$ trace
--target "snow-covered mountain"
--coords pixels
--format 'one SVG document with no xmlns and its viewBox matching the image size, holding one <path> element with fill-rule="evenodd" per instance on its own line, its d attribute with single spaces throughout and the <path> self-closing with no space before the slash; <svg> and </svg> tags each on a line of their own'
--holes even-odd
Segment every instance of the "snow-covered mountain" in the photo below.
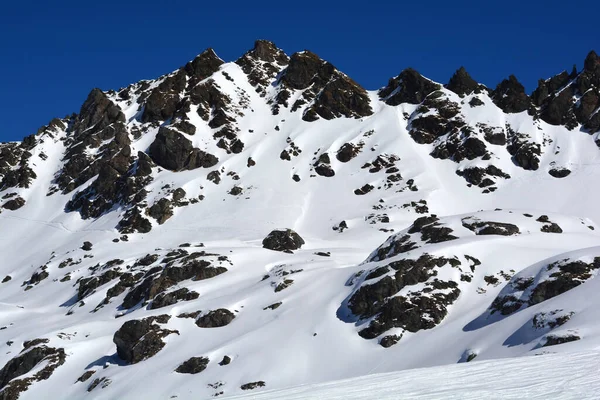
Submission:
<svg viewBox="0 0 600 400">
<path fill-rule="evenodd" d="M 600 57 L 592 50 L 582 66 L 542 81 L 530 96 L 512 74 L 492 90 L 477 82 L 461 67 L 445 86 L 406 68 L 379 90 L 370 92 L 309 50 L 288 56 L 271 42 L 260 40 L 236 62 L 223 62 L 211 48 L 170 74 L 113 91 L 92 90 L 78 114 L 53 121 L 19 143 L 0 143 L 0 399 L 75 398 L 204 398 L 237 395 L 414 368 L 547 353 L 587 351 L 600 345 L 600 281 L 594 280 L 600 268 L 600 216 L 595 187 L 600 178 Z"/>
</svg>

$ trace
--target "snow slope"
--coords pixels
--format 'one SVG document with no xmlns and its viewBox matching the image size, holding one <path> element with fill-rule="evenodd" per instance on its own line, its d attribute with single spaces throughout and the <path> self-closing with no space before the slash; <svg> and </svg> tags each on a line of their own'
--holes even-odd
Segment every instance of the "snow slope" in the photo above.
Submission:
<svg viewBox="0 0 600 400">
<path fill-rule="evenodd" d="M 275 391 L 231 397 L 237 399 L 254 399 L 258 400 L 277 399 L 302 400 L 335 399 L 379 399 L 384 400 L 401 399 L 524 399 L 594 399 L 600 384 L 596 375 L 599 365 L 598 353 L 592 351 L 583 353 L 562 354 L 480 362 L 469 365 L 453 365 L 373 375 L 352 379 Z"/>
<path fill-rule="evenodd" d="M 417 102 L 389 103 L 404 90 L 399 86 L 388 96 L 365 91 L 329 64 L 304 51 L 290 57 L 262 41 L 236 63 L 224 63 L 210 50 L 171 74 L 112 92 L 93 91 L 77 117 L 50 122 L 29 143 L 0 145 L 0 254 L 0 347 L 0 398 L 203 398 L 241 395 L 246 384 L 259 382 L 251 393 L 308 384 L 313 386 L 268 394 L 263 398 L 351 398 L 387 398 L 402 380 L 406 396 L 470 396 L 497 393 L 499 398 L 515 395 L 538 373 L 547 374 L 531 388 L 531 396 L 574 392 L 547 383 L 568 365 L 588 368 L 595 362 L 590 354 L 540 357 L 557 366 L 553 372 L 534 357 L 505 361 L 488 361 L 537 354 L 585 352 L 600 346 L 597 273 L 600 242 L 595 184 L 600 176 L 600 152 L 588 127 L 553 125 L 527 112 L 507 112 L 498 106 L 495 92 L 485 89 L 461 95 L 439 85 Z M 125 359 L 114 338 L 126 322 L 164 315 L 160 322 L 147 323 L 142 335 L 126 339 L 142 354 Z M 300 249 L 284 252 L 263 248 L 262 239 L 276 229 L 292 229 L 306 241 Z M 174 371 L 192 357 L 207 357 L 207 367 L 195 375 Z M 45 378 L 39 374 L 53 360 L 32 355 L 38 350 L 64 352 L 64 358 Z M 366 375 L 474 361 L 474 365 L 427 369 L 358 378 Z M 31 367 L 16 373 L 10 368 L 19 357 L 32 358 Z M 528 374 L 509 386 L 512 369 L 524 365 Z M 317 383 L 352 378 L 352 387 L 322 386 Z M 454 386 L 432 387 L 445 373 L 455 377 Z M 472 392 L 453 392 L 468 376 Z M 480 387 L 478 378 L 499 378 L 492 386 Z M 213 319 L 215 309 L 230 316 L 226 323 Z M 594 389 L 569 382 L 584 397 Z M 489 138 L 489 131 L 503 135 L 504 145 Z M 566 177 L 554 177 L 549 170 L 569 169 Z M 6 204 L 19 197 L 24 202 L 18 208 Z"/>
</svg>

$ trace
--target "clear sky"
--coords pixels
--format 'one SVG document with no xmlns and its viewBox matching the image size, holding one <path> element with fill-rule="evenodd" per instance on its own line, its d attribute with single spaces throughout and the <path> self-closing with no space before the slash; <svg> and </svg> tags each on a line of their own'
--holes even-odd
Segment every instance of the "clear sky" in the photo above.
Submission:
<svg viewBox="0 0 600 400">
<path fill-rule="evenodd" d="M 431 79 L 445 83 L 457 68 L 463 64 L 475 79 L 491 87 L 510 74 L 514 73 L 531 92 L 539 79 L 551 76 L 576 64 L 580 69 L 587 53 L 593 49 L 600 53 L 600 1 L 511 0 L 499 1 L 427 0 L 413 1 L 336 1 L 332 0 L 274 1 L 200 0 L 140 1 L 120 0 L 87 1 L 3 0 L 0 10 L 0 141 L 18 140 L 54 118 L 77 112 L 91 88 L 116 89 L 141 79 L 152 79 L 177 68 L 206 48 L 212 46 L 225 61 L 233 61 L 251 47 L 256 38 L 270 39 L 288 53 L 309 49 L 332 63 L 368 89 L 377 89 L 409 65 Z"/>
</svg>

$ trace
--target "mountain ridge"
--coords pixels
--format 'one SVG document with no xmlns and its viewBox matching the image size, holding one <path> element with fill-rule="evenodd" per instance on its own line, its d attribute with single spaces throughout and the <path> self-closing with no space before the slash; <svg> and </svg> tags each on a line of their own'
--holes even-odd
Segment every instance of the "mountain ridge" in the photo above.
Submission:
<svg viewBox="0 0 600 400">
<path fill-rule="evenodd" d="M 492 90 L 476 82 L 461 66 L 446 85 L 431 81 L 412 69 L 405 69 L 379 90 L 369 91 L 313 53 L 305 51 L 288 56 L 269 41 L 260 40 L 235 62 L 224 62 L 210 48 L 171 73 L 112 91 L 93 89 L 77 114 L 54 120 L 23 141 L 0 144 L 0 240 L 5 256 L 0 268 L 0 398 L 71 397 L 82 398 L 231 396 L 247 390 L 275 389 L 403 369 L 552 352 L 587 351 L 600 343 L 595 306 L 599 252 L 595 187 L 600 170 L 600 57 L 590 51 L 582 70 L 545 79 L 530 96 L 512 74 Z"/>
</svg>

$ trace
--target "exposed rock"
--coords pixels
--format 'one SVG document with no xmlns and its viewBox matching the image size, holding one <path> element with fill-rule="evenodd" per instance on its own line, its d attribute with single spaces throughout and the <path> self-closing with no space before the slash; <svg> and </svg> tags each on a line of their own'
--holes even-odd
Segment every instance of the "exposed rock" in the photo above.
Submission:
<svg viewBox="0 0 600 400">
<path fill-rule="evenodd" d="M 265 40 L 257 40 L 254 45 L 253 49 L 249 51 L 236 62 L 242 69 L 245 74 L 248 75 L 248 80 L 262 96 L 265 92 L 265 89 L 275 78 L 280 69 L 288 64 L 290 58 L 272 42 Z"/>
<path fill-rule="evenodd" d="M 345 163 L 348 162 L 355 157 L 360 151 L 360 147 L 355 145 L 351 143 L 346 143 L 342 145 L 336 154 L 336 158 L 341 162 Z"/>
<path fill-rule="evenodd" d="M 402 335 L 388 335 L 381 338 L 381 339 L 379 343 L 382 347 L 387 348 L 388 348 L 394 345 L 401 339 Z"/>
<path fill-rule="evenodd" d="M 272 304 L 262 309 L 265 310 L 269 310 L 267 309 L 274 310 L 278 308 L 282 305 L 282 302 L 279 302 Z"/>
<path fill-rule="evenodd" d="M 226 309 L 216 309 L 218 310 L 213 310 L 197 319 L 195 323 L 198 327 L 205 328 L 216 328 L 225 326 L 231 323 L 235 317 L 233 313 Z"/>
<path fill-rule="evenodd" d="M 510 175 L 507 174 L 498 168 L 492 165 L 485 168 L 477 167 L 464 168 L 466 169 L 456 171 L 456 174 L 463 177 L 468 183 L 481 187 L 486 187 L 496 183 L 497 182 L 489 178 L 498 178 L 509 179 Z"/>
<path fill-rule="evenodd" d="M 137 363 L 153 356 L 161 350 L 165 345 L 162 339 L 171 334 L 180 332 L 161 328 L 157 323 L 166 323 L 171 316 L 163 315 L 165 316 L 143 318 L 142 320 L 131 320 L 126 322 L 114 333 L 113 342 L 116 344 L 118 357 L 131 364 Z"/>
<path fill-rule="evenodd" d="M 85 372 L 77 379 L 77 382 L 85 382 L 91 378 L 96 372 L 95 370 L 89 370 Z"/>
<path fill-rule="evenodd" d="M 66 359 L 66 354 L 63 348 L 55 348 L 42 345 L 37 345 L 31 344 L 18 355 L 8 361 L 0 370 L 0 399 L 13 400 L 18 399 L 21 393 L 27 390 L 30 385 L 35 382 L 48 379 L 58 367 L 64 364 Z M 26 374 L 40 366 L 35 374 L 21 379 L 15 379 Z"/>
<path fill-rule="evenodd" d="M 497 106 L 507 113 L 519 113 L 527 110 L 531 105 L 531 101 L 525 92 L 525 88 L 523 86 L 514 75 L 510 75 L 508 79 L 504 79 L 496 88 L 492 93 L 492 99 Z"/>
<path fill-rule="evenodd" d="M 561 336 L 555 335 L 548 335 L 545 337 L 545 341 L 543 345 L 543 347 L 552 346 L 566 343 L 579 340 L 582 339 L 578 336 L 573 334 L 569 334 Z"/>
<path fill-rule="evenodd" d="M 190 62 L 187 63 L 183 69 L 190 78 L 189 86 L 192 86 L 208 77 L 219 70 L 220 66 L 225 63 L 216 54 L 212 48 L 208 48 Z"/>
<path fill-rule="evenodd" d="M 267 236 L 262 242 L 263 248 L 270 249 L 270 250 L 286 252 L 290 253 L 294 250 L 300 249 L 305 243 L 303 239 L 294 231 L 290 229 L 284 230 L 275 230 L 271 232 Z"/>
<path fill-rule="evenodd" d="M 591 263 L 578 260 L 566 259 L 553 262 L 540 268 L 537 279 L 533 276 L 522 276 L 518 275 L 512 278 L 509 284 L 494 300 L 490 308 L 492 313 L 498 311 L 503 315 L 509 315 L 524 307 L 535 305 L 566 292 L 580 285 L 594 276 L 595 271 L 600 268 L 600 257 L 595 257 Z"/>
<path fill-rule="evenodd" d="M 265 387 L 266 385 L 264 381 L 258 381 L 256 382 L 252 382 L 241 385 L 240 389 L 241 388 L 243 390 L 251 390 L 262 387 Z"/>
<path fill-rule="evenodd" d="M 16 210 L 24 206 L 26 202 L 22 197 L 17 197 L 10 200 L 9 200 L 3 204 L 2 208 L 9 210 Z"/>
<path fill-rule="evenodd" d="M 187 360 L 177 367 L 175 371 L 179 373 L 188 374 L 195 374 L 199 373 L 203 371 L 208 367 L 209 359 L 205 357 L 192 357 Z"/>
<path fill-rule="evenodd" d="M 462 219 L 462 225 L 466 228 L 472 231 L 477 235 L 499 235 L 508 236 L 515 235 L 520 233 L 518 226 L 508 223 L 495 222 L 487 221 L 479 221 L 470 217 Z"/>
<path fill-rule="evenodd" d="M 548 172 L 550 175 L 556 178 L 563 178 L 568 176 L 571 172 L 569 169 L 565 168 L 553 168 L 548 171 Z"/>
<path fill-rule="evenodd" d="M 461 66 L 454 74 L 451 78 L 449 82 L 446 86 L 446 88 L 462 96 L 467 95 L 474 92 L 478 93 L 481 90 L 478 83 L 469 75 L 465 68 Z"/>
<path fill-rule="evenodd" d="M 163 198 L 150 207 L 147 211 L 147 215 L 153 218 L 160 224 L 165 223 L 169 218 L 173 216 L 173 209 L 171 201 L 165 198 Z"/>
<path fill-rule="evenodd" d="M 219 364 L 221 366 L 229 365 L 231 361 L 231 358 L 229 356 L 225 355 L 222 360 Z"/>
<path fill-rule="evenodd" d="M 422 102 L 427 95 L 441 88 L 441 86 L 424 77 L 413 69 L 409 68 L 401 72 L 397 77 L 390 79 L 387 86 L 379 91 L 379 95 L 388 105 L 395 106 L 404 103 L 418 104 Z"/>
<path fill-rule="evenodd" d="M 374 186 L 373 186 L 369 184 L 366 184 L 361 187 L 361 188 L 354 190 L 354 194 L 359 195 L 364 195 L 368 193 L 374 189 Z"/>
<path fill-rule="evenodd" d="M 161 126 L 154 141 L 150 146 L 149 151 L 149 155 L 155 163 L 169 170 L 178 171 L 185 169 L 208 168 L 212 167 L 218 163 L 218 158 L 213 155 L 193 147 L 191 142 L 180 133 Z"/>
<path fill-rule="evenodd" d="M 180 289 L 167 293 L 161 293 L 156 296 L 153 300 L 148 309 L 156 309 L 168 306 L 175 304 L 179 301 L 188 301 L 196 299 L 199 297 L 199 293 L 190 290 L 186 288 L 180 288 Z"/>
</svg>

